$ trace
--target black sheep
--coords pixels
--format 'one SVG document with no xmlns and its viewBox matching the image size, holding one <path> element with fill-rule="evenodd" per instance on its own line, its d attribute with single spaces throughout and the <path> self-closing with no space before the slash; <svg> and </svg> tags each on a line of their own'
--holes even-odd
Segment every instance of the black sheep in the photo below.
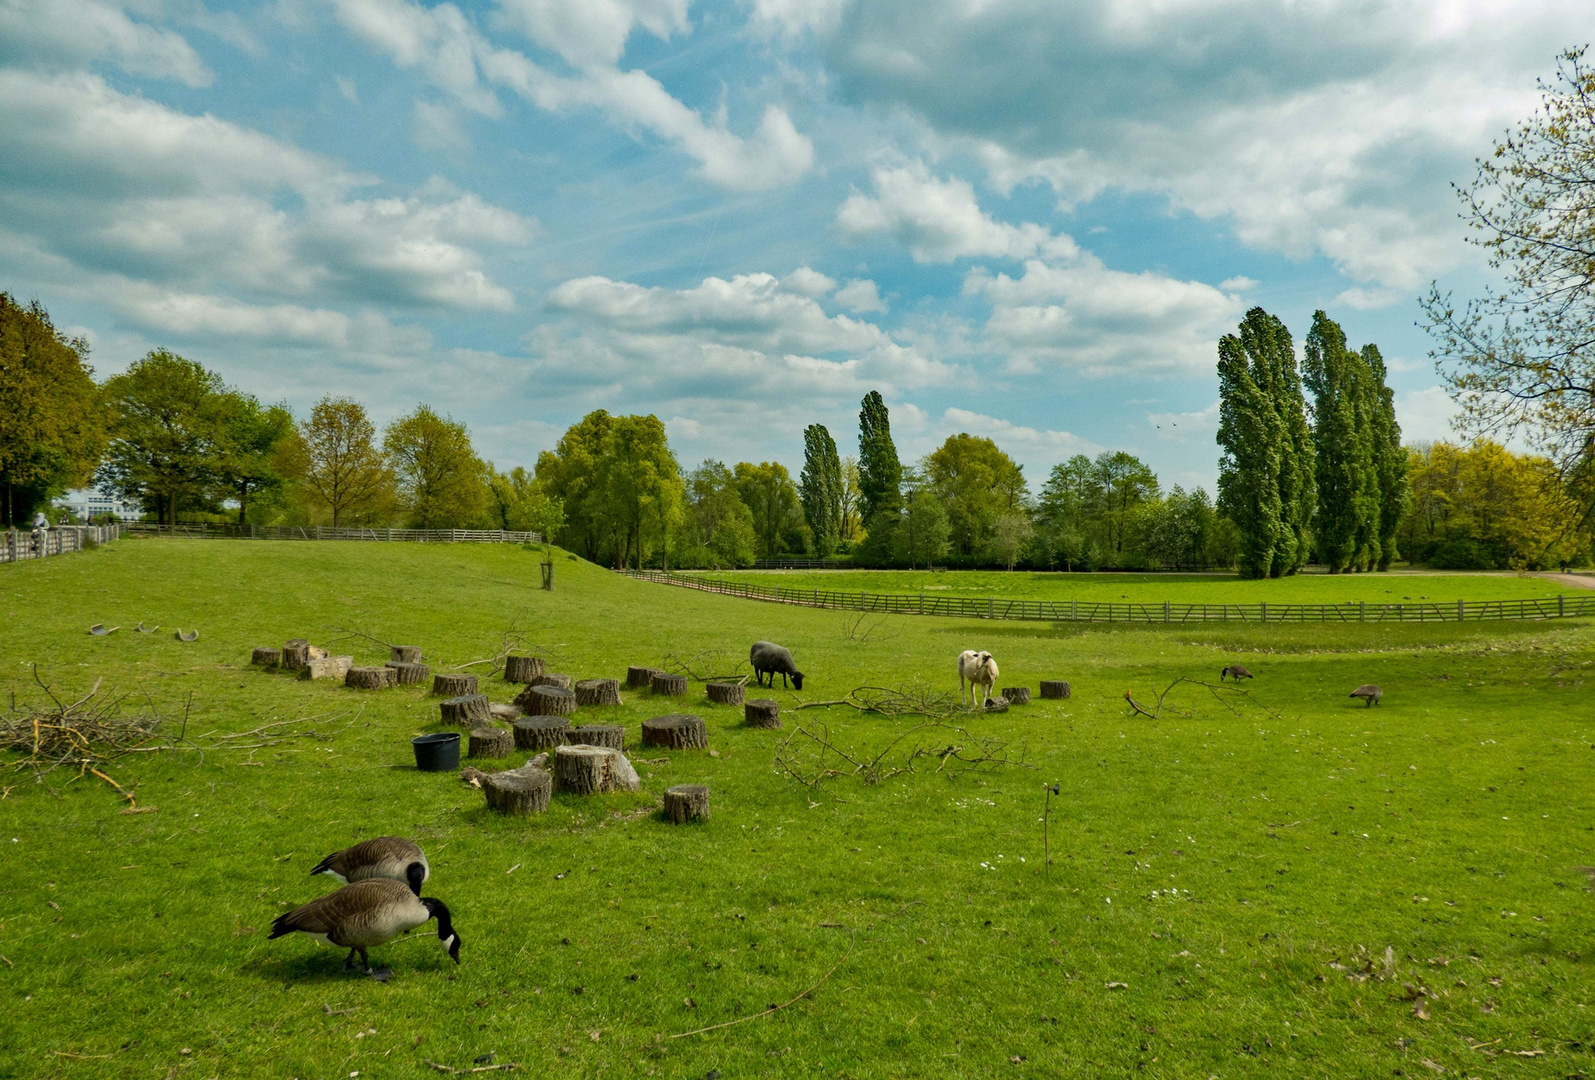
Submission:
<svg viewBox="0 0 1595 1080">
<path fill-rule="evenodd" d="M 783 685 L 787 686 L 787 677 L 791 677 L 791 685 L 798 690 L 802 689 L 804 676 L 796 667 L 791 654 L 786 648 L 767 641 L 754 642 L 750 652 L 750 661 L 755 672 L 757 685 L 764 686 L 763 677 L 766 672 L 770 677 L 769 687 L 773 688 L 774 675 L 778 673 L 783 675 Z"/>
</svg>

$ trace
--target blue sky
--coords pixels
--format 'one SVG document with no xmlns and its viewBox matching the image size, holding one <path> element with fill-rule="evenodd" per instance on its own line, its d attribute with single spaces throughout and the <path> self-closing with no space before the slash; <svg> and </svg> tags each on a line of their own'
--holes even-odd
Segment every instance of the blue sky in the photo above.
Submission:
<svg viewBox="0 0 1595 1080">
<path fill-rule="evenodd" d="M 1444 437 L 1451 410 L 1427 356 L 1415 299 L 1431 280 L 1470 296 L 1489 281 L 1448 190 L 1537 99 L 1536 79 L 1553 77 L 1556 53 L 1595 37 L 1595 10 L 1536 0 L 814 0 L 498 0 L 450 5 L 394 0 L 282 0 L 248 7 L 191 0 L 0 0 L 0 288 L 45 303 L 59 325 L 89 338 L 101 374 L 162 345 L 207 364 L 245 390 L 304 412 L 325 392 L 359 397 L 382 423 L 424 401 L 469 423 L 480 451 L 504 468 L 529 464 L 589 409 L 659 414 L 684 465 L 708 456 L 801 464 L 801 428 L 817 420 L 853 449 L 859 398 L 881 389 L 903 457 L 918 457 L 958 430 L 991 436 L 1039 481 L 1069 454 L 1124 448 L 1150 462 L 1165 483 L 1213 485 L 1217 462 L 1215 342 L 1254 303 L 1282 316 L 1299 339 L 1320 306 L 1388 359 L 1408 438 Z"/>
</svg>

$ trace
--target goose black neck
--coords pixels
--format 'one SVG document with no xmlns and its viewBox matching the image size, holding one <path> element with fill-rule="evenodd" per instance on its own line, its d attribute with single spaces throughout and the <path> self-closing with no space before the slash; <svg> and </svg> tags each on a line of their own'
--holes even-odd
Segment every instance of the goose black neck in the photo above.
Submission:
<svg viewBox="0 0 1595 1080">
<path fill-rule="evenodd" d="M 426 870 L 420 862 L 411 862 L 406 869 L 406 879 L 410 887 L 418 898 L 426 875 Z"/>
</svg>

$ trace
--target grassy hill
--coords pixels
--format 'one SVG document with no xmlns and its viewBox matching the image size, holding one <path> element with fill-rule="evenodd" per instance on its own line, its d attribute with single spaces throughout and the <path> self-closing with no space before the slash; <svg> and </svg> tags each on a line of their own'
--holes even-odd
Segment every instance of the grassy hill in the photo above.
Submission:
<svg viewBox="0 0 1595 1080">
<path fill-rule="evenodd" d="M 1594 630 L 1577 623 L 1166 628 L 879 619 L 744 601 L 635 582 L 562 555 L 555 593 L 537 589 L 537 553 L 499 546 L 139 540 L 0 570 L 0 692 L 20 708 L 45 702 L 32 672 L 69 701 L 101 678 L 129 712 L 161 711 L 198 746 L 286 718 L 325 735 L 253 749 L 131 755 L 107 773 L 153 812 L 136 813 L 102 780 L 0 772 L 5 911 L 0 914 L 0 1077 L 418 1077 L 492 1053 L 533 1075 L 703 1077 L 1321 1076 L 1498 1075 L 1591 1074 L 1592 899 L 1575 867 L 1595 862 Z M 1070 678 L 1075 697 L 963 720 L 970 733 L 1004 740 L 1027 763 L 978 772 L 936 771 L 939 756 L 874 786 L 846 776 L 805 788 L 773 766 L 780 733 L 742 728 L 738 709 L 630 693 L 621 709 L 584 710 L 629 726 L 668 711 L 703 715 L 717 756 L 635 749 L 643 793 L 583 800 L 560 795 L 540 818 L 502 820 L 453 775 L 415 772 L 408 738 L 438 728 L 436 703 L 419 688 L 364 693 L 249 667 L 250 648 L 300 635 L 380 663 L 386 650 L 347 631 L 424 647 L 435 672 L 497 653 L 512 627 L 558 672 L 615 676 L 673 654 L 730 667 L 762 636 L 791 646 L 808 678 L 803 693 L 780 693 L 788 725 L 823 721 L 838 744 L 876 750 L 915 723 L 846 709 L 791 711 L 863 684 L 956 686 L 953 657 L 964 647 L 991 648 L 1009 685 Z M 342 952 L 264 936 L 273 916 L 331 887 L 306 873 L 328 851 L 386 832 L 421 841 L 464 943 L 457 968 L 428 929 L 374 952 L 395 974 L 385 985 L 341 972 Z M 1232 710 L 1199 685 L 1176 688 L 1159 720 L 1127 715 L 1124 692 L 1150 702 L 1177 676 L 1209 679 L 1237 660 L 1259 676 Z M 654 812 L 663 788 L 688 781 L 711 786 L 715 816 L 704 826 L 671 827 Z M 789 1001 L 830 973 L 810 996 L 771 1016 L 680 1040 L 669 1037 Z M 1042 873 L 1042 793 L 1054 782 L 1050 869 Z M 1385 686 L 1383 705 L 1366 710 L 1345 695 L 1367 680 Z M 96 621 L 123 629 L 102 639 L 84 632 Z M 937 731 L 927 749 L 970 739 Z M 495 701 L 517 688 L 484 678 Z"/>
</svg>

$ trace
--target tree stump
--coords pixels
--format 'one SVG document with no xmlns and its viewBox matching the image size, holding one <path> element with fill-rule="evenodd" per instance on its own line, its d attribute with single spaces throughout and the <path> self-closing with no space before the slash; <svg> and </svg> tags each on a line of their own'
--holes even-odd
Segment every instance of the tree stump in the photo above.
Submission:
<svg viewBox="0 0 1595 1080">
<path fill-rule="evenodd" d="M 307 660 L 300 677 L 312 680 L 323 679 L 346 680 L 347 674 L 352 666 L 352 656 L 339 656 Z"/>
<path fill-rule="evenodd" d="M 1067 699 L 1071 697 L 1071 687 L 1069 681 L 1053 680 L 1043 680 L 1040 684 L 1040 691 L 1042 699 Z"/>
<path fill-rule="evenodd" d="M 1016 705 L 1029 704 L 1031 699 L 1029 687 L 1006 687 L 1001 689 L 1001 695 L 1009 704 Z"/>
<path fill-rule="evenodd" d="M 391 661 L 385 666 L 395 671 L 398 685 L 418 685 L 425 684 L 431 673 L 428 665 L 415 661 Z"/>
<path fill-rule="evenodd" d="M 766 729 L 782 729 L 779 703 L 770 699 L 753 699 L 745 703 L 745 722 L 748 727 Z"/>
<path fill-rule="evenodd" d="M 432 695 L 448 697 L 478 693 L 477 676 L 470 674 L 438 674 L 433 677 Z"/>
<path fill-rule="evenodd" d="M 278 666 L 281 659 L 281 650 L 267 647 L 254 648 L 252 655 L 252 664 L 263 666 Z"/>
<path fill-rule="evenodd" d="M 515 745 L 518 749 L 544 750 L 564 744 L 571 726 L 568 720 L 560 716 L 527 716 L 514 721 L 512 728 Z"/>
<path fill-rule="evenodd" d="M 302 670 L 308 661 L 308 655 L 309 643 L 304 639 L 293 639 L 285 643 L 280 655 L 280 666 L 286 670 Z"/>
<path fill-rule="evenodd" d="M 561 746 L 554 751 L 554 785 L 556 790 L 580 795 L 601 794 L 638 789 L 640 783 L 626 758 L 616 750 L 608 747 L 581 744 Z"/>
<path fill-rule="evenodd" d="M 735 683 L 711 682 L 705 686 L 707 696 L 710 701 L 717 704 L 732 705 L 743 704 L 745 697 L 745 688 L 740 684 Z"/>
<path fill-rule="evenodd" d="M 491 725 L 492 717 L 488 699 L 484 694 L 459 695 L 445 700 L 439 703 L 442 722 L 469 728 Z"/>
<path fill-rule="evenodd" d="M 688 679 L 686 675 L 669 674 L 661 672 L 655 672 L 650 681 L 650 686 L 653 692 L 657 694 L 672 696 L 682 696 L 687 693 L 688 685 Z"/>
<path fill-rule="evenodd" d="M 991 713 L 998 713 L 1008 711 L 1010 706 L 1007 699 L 999 696 L 994 698 L 987 698 L 983 706 L 984 711 Z"/>
<path fill-rule="evenodd" d="M 705 722 L 697 716 L 682 714 L 673 714 L 645 720 L 642 725 L 642 745 L 675 749 L 707 749 L 707 734 Z"/>
<path fill-rule="evenodd" d="M 555 686 L 538 686 L 530 688 L 531 699 L 534 704 L 534 708 L 527 710 L 535 715 L 546 715 L 567 716 L 575 711 L 577 703 L 574 691 Z"/>
<path fill-rule="evenodd" d="M 497 812 L 512 815 L 527 815 L 545 812 L 548 808 L 552 791 L 552 779 L 548 773 L 540 769 L 527 767 L 491 774 L 481 783 L 488 807 Z"/>
<path fill-rule="evenodd" d="M 396 676 L 392 669 L 385 667 L 371 667 L 349 667 L 344 679 L 346 686 L 359 689 L 379 689 L 397 687 Z"/>
<path fill-rule="evenodd" d="M 653 675 L 658 673 L 656 669 L 649 667 L 629 666 L 625 684 L 628 689 L 646 689 L 650 687 Z"/>
<path fill-rule="evenodd" d="M 472 758 L 502 758 L 508 756 L 514 748 L 514 738 L 511 732 L 490 726 L 472 729 L 469 735 L 468 756 Z"/>
<path fill-rule="evenodd" d="M 664 792 L 664 809 L 671 822 L 678 825 L 695 820 L 706 820 L 710 819 L 709 789 L 702 785 L 683 784 L 674 786 Z"/>
<path fill-rule="evenodd" d="M 572 677 L 566 674 L 545 672 L 532 677 L 527 680 L 529 686 L 553 686 L 569 690 L 573 688 L 573 682 Z"/>
<path fill-rule="evenodd" d="M 621 725 L 584 725 L 569 729 L 567 739 L 569 744 L 589 745 L 607 747 L 618 751 L 624 749 L 624 738 L 625 728 Z"/>
<path fill-rule="evenodd" d="M 520 718 L 523 714 L 519 707 L 512 704 L 492 703 L 489 707 L 493 719 L 511 722 Z"/>
<path fill-rule="evenodd" d="M 324 648 L 312 645 L 307 647 L 306 658 L 307 662 L 322 659 L 327 659 L 330 653 Z M 186 640 L 193 640 L 193 638 L 189 638 Z M 181 630 L 178 635 L 181 636 Z"/>
<path fill-rule="evenodd" d="M 390 661 L 396 663 L 419 663 L 422 659 L 422 650 L 421 646 L 405 645 L 390 646 Z"/>
<path fill-rule="evenodd" d="M 503 677 L 507 681 L 514 683 L 527 683 L 544 673 L 544 661 L 537 657 L 511 655 L 506 657 Z"/>
<path fill-rule="evenodd" d="M 583 679 L 576 683 L 574 689 L 577 706 L 617 706 L 621 704 L 618 679 Z"/>
</svg>

